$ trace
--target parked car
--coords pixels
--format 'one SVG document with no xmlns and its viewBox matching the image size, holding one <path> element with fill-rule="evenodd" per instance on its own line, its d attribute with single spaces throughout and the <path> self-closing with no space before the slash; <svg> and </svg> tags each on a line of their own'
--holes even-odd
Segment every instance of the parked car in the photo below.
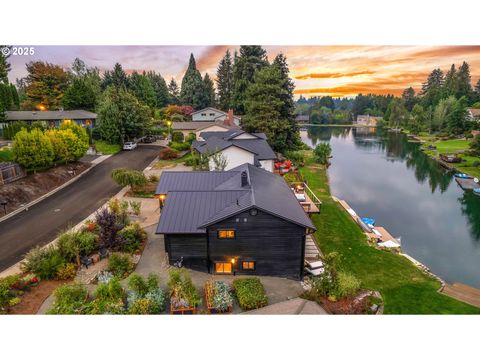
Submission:
<svg viewBox="0 0 480 360">
<path fill-rule="evenodd" d="M 143 137 L 142 140 L 143 143 L 152 143 L 156 141 L 156 140 L 155 136 L 151 135 L 147 135 Z"/>
<path fill-rule="evenodd" d="M 123 150 L 132 150 L 136 148 L 137 147 L 137 143 L 133 142 L 125 142 L 123 146 Z"/>
</svg>

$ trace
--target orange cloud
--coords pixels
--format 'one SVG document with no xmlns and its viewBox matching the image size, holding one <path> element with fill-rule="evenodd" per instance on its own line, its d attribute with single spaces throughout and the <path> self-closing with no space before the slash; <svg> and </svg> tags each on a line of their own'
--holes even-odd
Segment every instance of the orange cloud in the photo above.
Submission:
<svg viewBox="0 0 480 360">
<path fill-rule="evenodd" d="M 295 76 L 295 79 L 299 80 L 312 79 L 322 79 L 331 78 L 352 77 L 362 75 L 370 75 L 376 73 L 373 71 L 357 71 L 355 72 L 344 72 L 322 73 L 313 73 Z"/>
<path fill-rule="evenodd" d="M 231 46 L 212 46 L 207 50 L 200 55 L 196 60 L 197 67 L 200 72 L 213 72 L 217 67 L 219 62 L 224 55 L 227 50 Z M 208 75 L 213 75 L 212 73 Z M 233 51 L 232 54 L 233 57 Z"/>
</svg>

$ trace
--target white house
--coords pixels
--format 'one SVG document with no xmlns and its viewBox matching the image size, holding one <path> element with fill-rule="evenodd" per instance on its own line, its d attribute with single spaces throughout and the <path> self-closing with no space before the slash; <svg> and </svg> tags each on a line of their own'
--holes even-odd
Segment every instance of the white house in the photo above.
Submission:
<svg viewBox="0 0 480 360">
<path fill-rule="evenodd" d="M 250 134 L 240 130 L 229 130 L 222 132 L 203 132 L 199 135 L 203 140 L 199 141 L 195 141 L 192 145 L 194 149 L 203 156 L 209 156 L 209 166 L 210 170 L 216 170 L 215 156 L 219 156 L 225 160 L 226 164 L 225 170 L 229 170 L 242 164 L 247 163 L 260 167 L 268 171 L 273 172 L 274 168 L 274 161 L 277 157 L 267 142 L 265 134 L 261 133 Z"/>
<path fill-rule="evenodd" d="M 226 120 L 229 116 L 233 118 L 233 124 L 239 126 L 241 118 L 233 114 L 233 110 L 229 110 L 228 113 L 221 110 L 209 107 L 196 111 L 191 114 L 193 122 L 222 122 Z"/>
<path fill-rule="evenodd" d="M 468 108 L 468 120 L 473 121 L 480 121 L 480 109 L 470 108 Z"/>
<path fill-rule="evenodd" d="M 173 122 L 172 127 L 172 131 L 178 131 L 182 132 L 185 138 L 186 137 L 193 132 L 196 136 L 196 139 L 203 140 L 199 135 L 203 132 L 225 132 L 232 129 L 240 129 L 240 127 L 235 124 L 235 116 L 233 115 L 233 111 L 229 111 L 226 115 L 222 120 L 208 121 L 199 121 L 177 122 Z"/>
<path fill-rule="evenodd" d="M 382 117 L 366 115 L 357 115 L 356 122 L 358 125 L 369 126 L 376 126 L 378 121 L 382 119 Z"/>
</svg>

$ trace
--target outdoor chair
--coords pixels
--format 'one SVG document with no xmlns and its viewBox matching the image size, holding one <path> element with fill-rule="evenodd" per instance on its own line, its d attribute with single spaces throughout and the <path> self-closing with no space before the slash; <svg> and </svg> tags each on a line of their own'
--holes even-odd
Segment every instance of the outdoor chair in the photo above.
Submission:
<svg viewBox="0 0 480 360">
<path fill-rule="evenodd" d="M 81 259 L 81 264 L 87 268 L 88 270 L 88 266 L 92 265 L 93 263 L 92 259 L 90 257 L 86 256 L 82 256 Z"/>
</svg>

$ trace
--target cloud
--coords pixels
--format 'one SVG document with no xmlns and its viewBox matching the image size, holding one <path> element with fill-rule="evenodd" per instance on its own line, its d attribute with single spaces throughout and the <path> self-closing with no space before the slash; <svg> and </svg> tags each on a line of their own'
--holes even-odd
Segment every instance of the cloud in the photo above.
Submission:
<svg viewBox="0 0 480 360">
<path fill-rule="evenodd" d="M 299 80 L 312 79 L 338 78 L 347 77 L 351 77 L 363 75 L 370 75 L 376 73 L 373 71 L 357 71 L 355 72 L 344 72 L 322 73 L 313 73 L 295 76 L 295 79 Z"/>
</svg>

